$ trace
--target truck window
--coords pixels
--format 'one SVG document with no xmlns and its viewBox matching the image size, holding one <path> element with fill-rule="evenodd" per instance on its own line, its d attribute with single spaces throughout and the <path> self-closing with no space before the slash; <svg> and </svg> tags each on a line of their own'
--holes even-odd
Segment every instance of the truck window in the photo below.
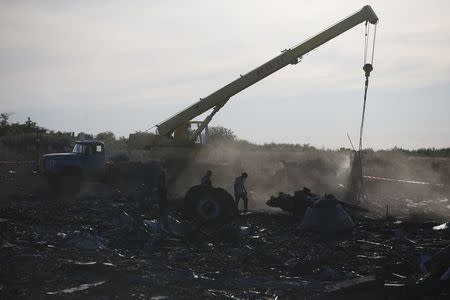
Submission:
<svg viewBox="0 0 450 300">
<path fill-rule="evenodd" d="M 74 153 L 85 153 L 85 150 L 86 146 L 81 144 L 75 144 L 75 145 L 72 151 Z"/>
</svg>

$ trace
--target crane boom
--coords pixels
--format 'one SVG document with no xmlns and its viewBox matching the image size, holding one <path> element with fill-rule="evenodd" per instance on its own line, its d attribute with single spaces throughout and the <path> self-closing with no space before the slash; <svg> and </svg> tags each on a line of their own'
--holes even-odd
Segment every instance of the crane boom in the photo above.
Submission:
<svg viewBox="0 0 450 300">
<path fill-rule="evenodd" d="M 198 116 L 214 107 L 213 113 L 204 120 L 202 125 L 192 134 L 195 139 L 211 119 L 214 114 L 233 96 L 273 73 L 281 69 L 290 64 L 297 64 L 302 56 L 361 23 L 366 22 L 373 24 L 378 23 L 378 17 L 370 6 L 366 5 L 362 9 L 296 46 L 285 50 L 279 55 L 228 84 L 206 97 L 201 99 L 197 102 L 156 126 L 158 134 L 165 136 L 170 136 L 178 128 L 188 123 L 194 118 Z"/>
</svg>

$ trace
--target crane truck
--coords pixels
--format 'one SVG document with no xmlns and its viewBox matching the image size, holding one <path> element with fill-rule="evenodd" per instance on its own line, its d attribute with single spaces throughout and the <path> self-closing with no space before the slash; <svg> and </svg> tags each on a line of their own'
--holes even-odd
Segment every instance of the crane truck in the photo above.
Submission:
<svg viewBox="0 0 450 300">
<path fill-rule="evenodd" d="M 326 29 L 296 46 L 283 50 L 280 54 L 254 69 L 238 78 L 171 117 L 157 125 L 156 135 L 145 135 L 144 140 L 141 134 L 130 134 L 129 144 L 130 148 L 148 148 L 154 146 L 167 146 L 193 144 L 197 141 L 206 142 L 201 133 L 207 132 L 208 125 L 214 116 L 229 100 L 233 96 L 290 64 L 298 64 L 302 57 L 306 54 L 359 24 L 374 25 L 378 24 L 378 17 L 370 6 L 365 6 L 353 14 Z M 101 141 L 77 141 L 72 153 L 57 153 L 43 156 L 42 163 L 43 174 L 47 175 L 50 183 L 60 182 L 64 176 L 82 178 L 88 175 L 93 176 L 104 176 L 105 170 L 105 147 Z M 193 203 L 191 207 L 195 208 L 197 216 L 201 219 L 216 218 L 218 211 L 226 211 L 230 215 L 233 211 L 232 197 L 219 197 L 223 200 L 215 201 L 216 197 L 204 197 L 202 189 L 192 193 L 196 197 L 190 197 L 194 203 L 199 199 L 203 199 L 202 205 Z M 211 110 L 204 120 L 198 121 L 193 119 Z M 371 72 L 371 64 L 366 64 L 363 70 Z M 222 213 L 221 216 L 228 215 Z"/>
<path fill-rule="evenodd" d="M 208 125 L 216 113 L 228 102 L 231 97 L 235 95 L 288 65 L 294 65 L 300 62 L 303 56 L 313 50 L 352 28 L 364 22 L 367 24 L 377 25 L 378 21 L 378 17 L 370 6 L 366 5 L 360 10 L 326 29 L 296 46 L 284 50 L 278 55 L 258 67 L 243 75 L 209 95 L 203 98 L 171 117 L 156 125 L 156 135 L 143 135 L 138 133 L 130 135 L 129 142 L 130 147 L 135 149 L 142 147 L 147 148 L 158 145 L 182 144 L 198 142 L 203 143 L 207 140 Z M 210 110 L 211 111 L 204 120 L 198 121 L 192 120 Z"/>
</svg>

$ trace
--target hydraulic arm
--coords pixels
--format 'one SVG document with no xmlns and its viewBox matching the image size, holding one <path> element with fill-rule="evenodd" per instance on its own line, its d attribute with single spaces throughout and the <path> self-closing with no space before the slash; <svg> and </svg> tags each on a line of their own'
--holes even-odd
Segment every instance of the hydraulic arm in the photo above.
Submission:
<svg viewBox="0 0 450 300">
<path fill-rule="evenodd" d="M 379 21 L 377 16 L 370 6 L 366 5 L 360 10 L 300 44 L 289 49 L 283 50 L 281 54 L 270 60 L 253 70 L 235 80 L 206 97 L 201 99 L 197 102 L 163 122 L 157 125 L 157 133 L 164 136 L 171 136 L 175 130 L 184 126 L 189 123 L 192 119 L 213 108 L 212 112 L 191 135 L 190 139 L 195 140 L 200 133 L 207 125 L 222 106 L 233 96 L 264 78 L 290 64 L 297 64 L 304 55 L 357 25 L 366 22 L 371 24 L 375 24 Z"/>
</svg>

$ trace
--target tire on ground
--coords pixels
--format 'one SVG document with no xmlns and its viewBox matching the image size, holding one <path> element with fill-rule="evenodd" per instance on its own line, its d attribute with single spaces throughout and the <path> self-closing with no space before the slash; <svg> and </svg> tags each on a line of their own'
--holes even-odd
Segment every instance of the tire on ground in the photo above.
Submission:
<svg viewBox="0 0 450 300">
<path fill-rule="evenodd" d="M 231 221 L 235 215 L 234 199 L 224 188 L 214 188 L 198 185 L 190 188 L 186 194 L 184 200 L 184 209 L 185 215 L 191 218 L 195 222 L 202 225 L 216 225 L 225 224 Z"/>
</svg>

